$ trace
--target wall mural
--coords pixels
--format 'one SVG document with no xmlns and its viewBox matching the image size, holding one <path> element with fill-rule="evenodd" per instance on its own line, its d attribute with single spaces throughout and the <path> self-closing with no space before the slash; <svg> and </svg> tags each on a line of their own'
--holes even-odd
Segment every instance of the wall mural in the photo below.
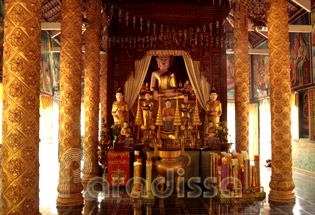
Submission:
<svg viewBox="0 0 315 215">
<path fill-rule="evenodd" d="M 269 56 L 263 55 L 253 55 L 252 59 L 253 61 L 253 83 L 254 87 L 253 91 L 254 97 L 255 99 L 268 97 L 270 94 L 270 85 L 269 66 Z"/>
<path fill-rule="evenodd" d="M 315 83 L 315 10 L 313 10 L 311 14 L 311 18 L 312 30 L 312 53 L 313 69 L 313 83 Z"/>
<path fill-rule="evenodd" d="M 52 72 L 52 62 L 51 45 L 51 41 L 50 36 L 46 31 L 42 31 L 41 36 L 41 56 L 40 69 L 41 67 L 40 74 L 40 89 L 42 94 L 51 95 L 53 95 L 53 91 Z"/>
<path fill-rule="evenodd" d="M 55 97 L 59 97 L 60 87 L 60 53 L 52 53 L 52 58 L 53 76 L 53 87 L 54 95 Z"/>
<path fill-rule="evenodd" d="M 227 71 L 227 99 L 230 100 L 234 100 L 235 98 L 235 85 L 234 68 L 234 55 L 227 54 L 226 56 L 227 62 L 227 67 L 226 65 Z"/>
<path fill-rule="evenodd" d="M 308 90 L 304 90 L 299 92 L 299 137 L 302 138 L 309 138 L 309 99 Z"/>
<path fill-rule="evenodd" d="M 289 33 L 290 45 L 290 55 L 291 77 L 291 87 L 294 88 L 303 86 L 311 83 L 311 75 L 310 48 L 310 35 L 307 33 Z"/>
</svg>

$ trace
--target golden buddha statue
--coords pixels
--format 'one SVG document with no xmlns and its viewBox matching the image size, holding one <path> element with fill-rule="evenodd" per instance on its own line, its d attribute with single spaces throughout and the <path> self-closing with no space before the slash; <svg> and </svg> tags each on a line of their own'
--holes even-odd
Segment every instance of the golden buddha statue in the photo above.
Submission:
<svg viewBox="0 0 315 215">
<path fill-rule="evenodd" d="M 150 129 L 153 124 L 153 116 L 154 104 L 150 97 L 151 96 L 149 92 L 148 92 L 146 93 L 145 94 L 145 100 L 141 103 L 141 107 L 143 116 L 143 124 L 142 129 Z"/>
<path fill-rule="evenodd" d="M 188 101 L 188 96 L 186 93 L 184 96 L 184 99 L 180 106 L 181 116 L 182 121 L 183 125 L 188 125 L 188 124 L 190 121 L 190 114 L 192 110 L 191 104 Z"/>
<path fill-rule="evenodd" d="M 129 111 L 127 102 L 125 101 L 124 100 L 124 95 L 123 91 L 119 89 L 119 90 L 116 91 L 116 101 L 113 102 L 112 107 L 112 113 L 114 120 L 114 124 L 119 124 L 122 128 L 124 125 L 124 123 L 127 118 L 128 114 Z"/>
<path fill-rule="evenodd" d="M 208 102 L 207 100 L 206 107 L 206 114 L 208 118 L 208 121 L 212 121 L 213 123 L 214 128 L 218 127 L 217 126 L 217 124 L 220 120 L 220 116 L 222 115 L 222 105 L 220 101 L 218 100 L 217 99 L 218 95 L 216 90 L 214 88 L 210 93 L 210 98 Z"/>
<path fill-rule="evenodd" d="M 167 97 L 173 96 L 176 95 L 177 84 L 175 74 L 174 72 L 168 71 L 169 66 L 170 56 L 159 56 L 156 58 L 157 60 L 159 70 L 153 72 L 151 76 L 150 90 L 153 91 L 153 98 L 158 101 L 158 93 L 163 94 Z M 156 82 L 158 82 L 157 86 L 156 87 Z"/>
<path fill-rule="evenodd" d="M 124 124 L 123 128 L 121 130 L 121 134 L 127 137 L 127 138 L 132 137 L 132 132 L 130 127 L 127 121 L 125 121 Z"/>
</svg>

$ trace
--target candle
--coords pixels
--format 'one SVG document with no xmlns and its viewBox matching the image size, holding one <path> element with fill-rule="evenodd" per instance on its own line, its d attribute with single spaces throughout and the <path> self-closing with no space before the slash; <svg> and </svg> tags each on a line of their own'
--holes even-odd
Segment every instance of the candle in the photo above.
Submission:
<svg viewBox="0 0 315 215">
<path fill-rule="evenodd" d="M 209 153 L 210 165 L 210 173 L 209 177 L 214 177 L 215 175 L 215 153 L 211 152 Z"/>
<path fill-rule="evenodd" d="M 235 166 L 239 164 L 239 163 L 238 159 L 232 159 L 232 166 Z"/>
<path fill-rule="evenodd" d="M 243 157 L 243 161 L 244 160 L 248 159 L 248 152 L 246 151 L 241 151 Z"/>
<path fill-rule="evenodd" d="M 243 165 L 243 155 L 240 153 L 238 153 L 237 157 L 239 165 Z"/>
<path fill-rule="evenodd" d="M 243 164 L 243 157 L 241 153 L 238 153 L 237 157 L 238 161 L 239 169 L 238 173 L 239 171 L 238 177 L 241 182 L 242 180 L 241 164 L 242 166 Z"/>
<path fill-rule="evenodd" d="M 255 155 L 254 157 L 255 167 L 255 186 L 257 191 L 259 192 L 260 190 L 260 159 L 259 155 Z"/>
<path fill-rule="evenodd" d="M 246 189 L 244 189 L 245 187 L 245 169 L 244 165 L 241 165 L 241 179 L 243 191 Z"/>
<path fill-rule="evenodd" d="M 253 164 L 251 167 L 251 174 L 252 172 L 251 176 L 252 174 L 251 179 L 251 187 L 255 187 L 255 167 Z"/>
<path fill-rule="evenodd" d="M 140 158 L 138 158 L 137 161 L 139 164 L 140 165 L 139 176 L 140 178 L 142 175 L 142 159 Z"/>
<path fill-rule="evenodd" d="M 136 150 L 134 152 L 135 160 L 136 162 L 139 157 L 139 153 L 141 152 Z"/>
<path fill-rule="evenodd" d="M 227 161 L 226 163 L 227 159 L 226 158 L 222 158 L 222 173 L 221 171 L 222 179 L 222 186 L 225 190 L 226 186 L 226 183 L 223 184 L 224 179 L 227 177 Z"/>
<path fill-rule="evenodd" d="M 216 173 L 215 171 L 216 183 L 217 186 L 218 184 L 218 166 L 222 165 L 220 163 L 221 158 L 220 160 L 220 155 L 216 154 L 215 157 L 215 165 L 216 171 L 215 169 Z"/>
<path fill-rule="evenodd" d="M 229 163 L 233 162 L 232 161 L 232 156 L 229 154 L 226 155 L 227 161 Z"/>
<path fill-rule="evenodd" d="M 131 194 L 134 197 L 139 198 L 141 194 L 141 183 L 140 179 L 141 175 L 140 174 L 140 170 L 141 164 L 138 162 L 134 162 L 134 183 Z"/>
<path fill-rule="evenodd" d="M 223 165 L 223 163 L 226 164 L 227 162 L 227 158 L 223 157 L 221 160 Z"/>
<path fill-rule="evenodd" d="M 222 167 L 220 166 L 218 166 L 218 185 L 219 191 L 221 188 L 221 171 Z"/>
<path fill-rule="evenodd" d="M 152 184 L 152 161 L 147 160 L 146 163 L 146 188 L 147 198 L 153 198 L 151 197 L 155 198 L 152 195 L 151 182 Z"/>
<path fill-rule="evenodd" d="M 245 159 L 245 163 L 244 161 L 245 165 L 245 190 L 246 192 L 249 188 L 250 170 L 250 161 L 249 159 Z"/>
<path fill-rule="evenodd" d="M 232 151 L 232 156 L 233 158 L 237 158 L 238 154 L 236 151 Z"/>
</svg>

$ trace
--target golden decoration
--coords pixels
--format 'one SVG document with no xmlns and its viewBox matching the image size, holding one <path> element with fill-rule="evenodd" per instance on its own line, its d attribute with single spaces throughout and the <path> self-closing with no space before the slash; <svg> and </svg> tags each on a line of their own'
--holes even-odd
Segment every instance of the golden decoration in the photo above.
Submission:
<svg viewBox="0 0 315 215">
<path fill-rule="evenodd" d="M 241 2 L 240 5 L 235 6 L 234 24 L 235 52 L 234 56 L 235 66 L 235 117 L 236 125 L 235 129 L 236 137 L 236 152 L 247 151 L 248 153 L 249 147 L 249 69 L 248 46 L 248 25 L 246 17 L 247 11 L 247 6 Z M 237 18 L 242 17 L 239 19 Z"/>
<path fill-rule="evenodd" d="M 138 97 L 137 112 L 136 111 L 135 125 L 141 125 L 144 123 L 142 123 L 143 121 L 141 112 L 140 99 L 140 94 Z"/>
<path fill-rule="evenodd" d="M 180 111 L 178 99 L 178 96 L 176 96 L 176 103 L 175 116 L 173 125 L 178 127 L 179 126 L 181 125 Z"/>
<path fill-rule="evenodd" d="M 137 134 L 137 140 L 140 140 L 140 127 L 143 123 L 142 124 L 143 119 L 142 121 L 142 116 L 140 102 L 140 94 L 138 97 L 137 112 L 136 111 L 135 125 L 138 125 Z"/>
<path fill-rule="evenodd" d="M 81 104 L 81 49 L 82 43 L 81 39 L 82 27 L 82 15 L 81 0 L 69 0 L 62 2 L 61 19 L 61 41 L 60 64 L 60 137 L 60 152 L 59 156 L 60 162 L 59 179 L 58 190 L 57 207 L 70 206 L 78 206 L 83 205 L 83 198 L 81 192 L 83 188 L 80 180 L 81 140 L 80 124 Z"/>
<path fill-rule="evenodd" d="M 295 195 L 293 191 L 295 186 L 292 177 L 292 155 L 291 132 L 291 108 L 289 102 L 291 97 L 290 76 L 290 58 L 289 45 L 288 22 L 287 1 L 283 0 L 270 0 L 267 13 L 268 21 L 268 34 L 269 40 L 268 44 L 270 51 L 269 59 L 270 67 L 270 84 L 271 114 L 271 135 L 272 157 L 272 172 L 270 186 L 269 200 L 277 202 L 295 202 Z"/>
<path fill-rule="evenodd" d="M 6 1 L 5 6 L 4 34 L 3 71 L 3 106 L 2 125 L 3 129 L 2 136 L 3 141 L 2 145 L 1 208 L 1 214 L 39 214 L 39 196 L 38 192 L 39 186 L 39 113 L 40 99 L 39 78 L 41 39 L 41 1 L 15 0 L 17 1 Z"/>
<path fill-rule="evenodd" d="M 196 98 L 195 111 L 193 119 L 193 125 L 197 125 L 195 126 L 199 127 L 197 126 L 201 125 L 201 123 L 199 115 L 198 100 L 196 96 Z"/>
<path fill-rule="evenodd" d="M 158 127 L 157 139 L 158 138 L 160 138 L 160 126 L 163 126 L 162 110 L 161 105 L 161 96 L 159 96 L 159 100 L 158 113 L 157 113 L 155 125 L 159 126 Z"/>
<path fill-rule="evenodd" d="M 99 0 L 91 0 L 87 6 L 87 16 L 88 24 L 85 35 L 85 45 L 86 49 L 85 54 L 86 65 L 85 72 L 84 104 L 85 119 L 84 138 L 84 155 L 83 178 L 82 180 L 84 184 L 88 183 L 91 179 L 97 176 L 99 172 L 98 165 L 97 150 L 98 140 L 99 104 L 100 72 L 100 42 L 99 33 L 100 35 L 101 1 Z"/>
</svg>

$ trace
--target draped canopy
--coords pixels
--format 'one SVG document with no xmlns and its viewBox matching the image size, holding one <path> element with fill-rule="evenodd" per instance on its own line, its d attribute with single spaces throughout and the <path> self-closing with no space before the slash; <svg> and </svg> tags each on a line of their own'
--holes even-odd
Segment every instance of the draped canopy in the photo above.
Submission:
<svg viewBox="0 0 315 215">
<path fill-rule="evenodd" d="M 143 59 L 135 61 L 135 73 L 129 77 L 129 78 L 125 83 L 124 87 L 125 91 L 125 99 L 129 107 L 132 107 L 140 91 L 143 82 L 146 76 L 152 56 L 159 56 L 163 55 L 176 56 L 183 56 L 184 61 L 188 76 L 191 84 L 194 91 L 197 96 L 199 104 L 205 109 L 206 103 L 209 98 L 210 89 L 210 85 L 202 74 L 200 74 L 199 69 L 200 61 L 193 61 L 191 57 L 188 52 L 181 50 L 151 50 L 146 53 Z"/>
</svg>

